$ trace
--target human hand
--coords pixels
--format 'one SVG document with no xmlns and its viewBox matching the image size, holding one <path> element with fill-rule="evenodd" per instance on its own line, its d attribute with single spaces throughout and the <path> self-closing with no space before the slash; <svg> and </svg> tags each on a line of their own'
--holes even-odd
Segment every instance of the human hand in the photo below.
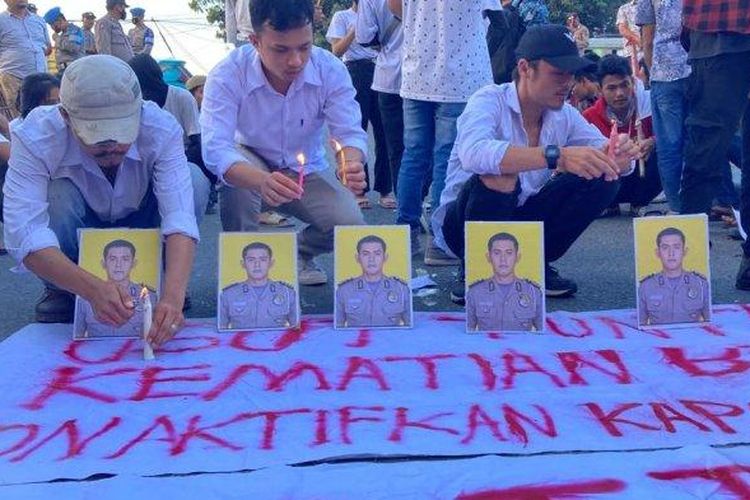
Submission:
<svg viewBox="0 0 750 500">
<path fill-rule="evenodd" d="M 347 158 L 342 168 L 342 172 L 338 173 L 339 177 L 344 185 L 346 187 L 356 195 L 363 195 L 366 186 L 364 166 L 362 162 L 358 160 L 348 160 Z"/>
<path fill-rule="evenodd" d="M 128 293 L 115 283 L 102 281 L 95 291 L 92 297 L 89 301 L 92 307 L 96 319 L 102 323 L 112 326 L 118 327 L 124 325 L 133 316 L 135 305 L 131 297 Z"/>
<path fill-rule="evenodd" d="M 184 317 L 182 311 L 182 305 L 176 303 L 165 299 L 163 299 L 158 302 L 153 311 L 153 317 L 152 326 L 147 335 L 147 341 L 153 348 L 157 348 L 169 340 L 182 328 L 184 321 Z"/>
<path fill-rule="evenodd" d="M 631 167 L 631 162 L 641 158 L 641 150 L 638 144 L 633 141 L 627 134 L 619 134 L 617 146 L 615 151 L 614 162 L 616 163 L 619 173 L 621 173 L 629 171 Z"/>
<path fill-rule="evenodd" d="M 264 202 L 268 205 L 273 207 L 277 207 L 281 205 L 301 198 L 304 191 L 295 181 L 280 172 L 276 172 L 268 173 L 261 186 L 261 195 Z"/>
<path fill-rule="evenodd" d="M 603 151 L 592 147 L 580 146 L 573 146 L 561 148 L 560 158 L 558 162 L 558 170 L 565 173 L 570 173 L 588 180 L 592 180 L 604 176 L 605 180 L 610 181 L 616 180 L 619 176 L 620 171 L 616 162 L 612 159 Z"/>
</svg>

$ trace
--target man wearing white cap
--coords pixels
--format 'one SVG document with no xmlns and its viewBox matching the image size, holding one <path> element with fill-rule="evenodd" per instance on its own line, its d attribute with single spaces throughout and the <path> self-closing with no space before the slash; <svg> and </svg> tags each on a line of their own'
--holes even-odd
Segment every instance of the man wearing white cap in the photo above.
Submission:
<svg viewBox="0 0 750 500">
<path fill-rule="evenodd" d="M 4 190 L 5 239 L 9 251 L 18 262 L 44 280 L 47 291 L 35 310 L 39 322 L 63 322 L 72 320 L 74 293 L 90 303 L 98 320 L 113 326 L 124 325 L 134 313 L 133 302 L 129 295 L 77 266 L 78 248 L 77 231 L 84 228 L 161 228 L 166 248 L 166 271 L 163 292 L 154 311 L 154 326 L 149 336 L 156 346 L 171 338 L 183 322 L 182 309 L 198 236 L 197 214 L 203 214 L 208 194 L 208 183 L 198 168 L 188 163 L 184 152 L 181 128 L 172 116 L 151 102 L 143 101 L 137 78 L 128 65 L 112 56 L 95 55 L 78 59 L 65 70 L 60 89 L 60 106 L 38 107 L 12 131 L 13 149 Z"/>
</svg>

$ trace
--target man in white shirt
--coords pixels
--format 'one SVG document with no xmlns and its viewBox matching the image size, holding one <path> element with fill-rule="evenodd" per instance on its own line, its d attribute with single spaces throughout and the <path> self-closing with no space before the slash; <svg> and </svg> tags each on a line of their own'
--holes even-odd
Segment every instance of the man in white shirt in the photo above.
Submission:
<svg viewBox="0 0 750 500">
<path fill-rule="evenodd" d="M 368 124 L 372 126 L 376 152 L 376 161 L 374 167 L 374 182 L 370 181 L 367 165 L 365 165 L 366 183 L 365 193 L 372 188 L 380 194 L 380 204 L 384 205 L 389 198 L 391 206 L 395 202 L 391 195 L 392 182 L 388 159 L 388 155 L 377 95 L 371 88 L 374 79 L 376 51 L 368 47 L 364 47 L 355 41 L 355 28 L 358 16 L 358 0 L 353 0 L 351 8 L 335 12 L 333 16 L 325 38 L 331 43 L 333 53 L 342 59 L 348 70 L 356 92 L 356 98 L 362 114 L 362 129 L 368 131 Z M 363 194 L 357 198 L 360 208 L 370 208 L 369 199 Z"/>
<path fill-rule="evenodd" d="M 397 183 L 404 147 L 403 100 L 400 95 L 401 83 L 401 51 L 403 43 L 403 29 L 401 21 L 389 10 L 387 0 L 359 0 L 355 37 L 356 43 L 377 48 L 377 56 L 371 89 L 377 93 L 378 106 L 384 131 L 393 192 L 397 192 Z M 388 198 L 381 203 L 385 208 L 396 208 L 396 201 Z"/>
<path fill-rule="evenodd" d="M 409 1 L 401 0 L 389 0 L 389 4 L 395 15 L 403 20 L 402 77 L 401 95 L 404 99 L 404 152 L 400 169 L 397 195 L 398 205 L 397 223 L 411 225 L 412 255 L 421 253 L 420 241 L 423 185 L 432 168 L 432 188 L 431 207 L 438 207 L 441 192 L 444 186 L 448 159 L 456 137 L 456 122 L 470 96 L 483 86 L 493 82 L 490 60 L 485 36 L 487 31 L 482 12 L 489 7 L 485 2 L 475 1 L 448 2 L 440 0 Z M 425 263 L 432 265 L 454 265 L 459 263 L 432 245 L 425 255 Z"/>
<path fill-rule="evenodd" d="M 253 31 L 250 15 L 249 0 L 225 0 L 225 27 L 227 35 L 227 42 L 232 44 L 236 47 L 249 43 L 249 38 Z"/>
<path fill-rule="evenodd" d="M 98 320 L 112 326 L 122 326 L 134 315 L 134 305 L 130 295 L 77 266 L 78 252 L 78 230 L 86 228 L 161 228 L 166 247 L 164 292 L 154 310 L 154 322 L 148 339 L 157 346 L 172 337 L 183 324 L 182 310 L 196 244 L 199 238 L 196 214 L 204 213 L 209 185 L 197 167 L 189 165 L 184 154 L 181 128 L 173 118 L 153 103 L 143 101 L 136 76 L 125 62 L 109 55 L 93 55 L 76 60 L 65 70 L 60 89 L 60 106 L 40 106 L 12 130 L 12 150 L 4 190 L 5 239 L 8 250 L 18 263 L 45 281 L 47 292 L 37 307 L 37 320 L 41 322 L 71 322 L 74 308 L 73 293 L 91 303 Z"/>
<path fill-rule="evenodd" d="M 485 87 L 473 95 L 458 122 L 458 135 L 449 163 L 446 187 L 432 219 L 435 241 L 443 250 L 464 258 L 464 225 L 466 221 L 536 220 L 545 222 L 546 295 L 556 297 L 572 295 L 578 288 L 573 281 L 562 278 L 549 264 L 560 258 L 617 194 L 620 175 L 633 171 L 632 159 L 638 156 L 638 148 L 624 133 L 618 136 L 608 157 L 608 140 L 574 108 L 565 103 L 573 84 L 575 73 L 591 64 L 590 60 L 580 57 L 573 37 L 563 25 L 541 25 L 530 28 L 521 38 L 518 48 L 517 78 L 515 82 Z M 461 303 L 464 297 L 464 285 L 462 281 L 452 292 L 452 300 Z"/>
<path fill-rule="evenodd" d="M 361 194 L 365 186 L 364 164 L 368 138 L 361 126 L 361 113 L 355 99 L 355 92 L 344 64 L 329 52 L 314 46 L 312 26 L 314 11 L 312 0 L 251 0 L 251 13 L 255 31 L 251 38 L 252 44 L 238 48 L 212 70 L 205 85 L 201 122 L 204 162 L 226 185 L 221 191 L 220 209 L 224 231 L 256 231 L 262 203 L 310 224 L 299 235 L 299 283 L 305 285 L 317 285 L 327 282 L 327 275 L 314 264 L 313 257 L 332 250 L 335 225 L 357 225 L 365 222 L 352 194 Z M 335 170 L 341 182 L 332 177 L 325 146 L 326 137 L 336 140 L 342 147 Z"/>
</svg>

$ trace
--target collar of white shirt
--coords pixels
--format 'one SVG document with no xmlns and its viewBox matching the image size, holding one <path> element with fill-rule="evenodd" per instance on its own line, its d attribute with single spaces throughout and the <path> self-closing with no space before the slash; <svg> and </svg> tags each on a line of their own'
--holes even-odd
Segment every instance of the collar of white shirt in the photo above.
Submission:
<svg viewBox="0 0 750 500">
<path fill-rule="evenodd" d="M 265 86 L 276 93 L 269 81 L 263 68 L 262 61 L 259 52 L 250 45 L 246 45 L 236 50 L 251 53 L 249 54 L 242 54 L 240 60 L 249 60 L 250 62 L 245 69 L 247 81 L 247 92 L 249 93 L 261 87 Z M 296 78 L 291 87 L 296 92 L 305 84 L 309 84 L 315 86 L 322 86 L 323 83 L 313 63 L 313 55 L 312 52 L 305 66 L 301 75 Z"/>
</svg>

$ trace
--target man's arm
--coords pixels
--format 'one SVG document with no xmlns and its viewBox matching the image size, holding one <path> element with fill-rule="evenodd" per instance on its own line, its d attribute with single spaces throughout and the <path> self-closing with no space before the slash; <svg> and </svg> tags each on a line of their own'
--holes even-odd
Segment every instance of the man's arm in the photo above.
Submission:
<svg viewBox="0 0 750 500">
<path fill-rule="evenodd" d="M 653 59 L 653 46 L 655 34 L 655 25 L 656 21 L 655 12 L 653 4 L 653 0 L 639 0 L 636 7 L 635 22 L 641 29 L 641 40 L 644 58 L 647 68 L 651 70 Z"/>
<path fill-rule="evenodd" d="M 356 194 L 361 194 L 365 187 L 364 163 L 366 159 L 367 143 L 367 135 L 361 125 L 361 111 L 355 99 L 356 93 L 347 70 L 343 63 L 339 61 L 334 61 L 324 78 L 327 89 L 323 112 L 332 138 L 338 141 L 343 147 L 346 160 L 346 187 Z"/>
<path fill-rule="evenodd" d="M 234 44 L 237 42 L 237 21 L 235 15 L 235 0 L 225 0 L 225 23 L 226 39 L 227 43 Z"/>
<path fill-rule="evenodd" d="M 112 54 L 111 45 L 111 27 L 103 20 L 101 20 L 95 24 L 95 40 L 97 53 L 102 54 Z"/>
<path fill-rule="evenodd" d="M 332 50 L 333 54 L 340 58 L 349 48 L 354 40 L 355 36 L 355 30 L 351 30 L 342 38 L 329 38 L 329 42 L 330 42 L 332 46 Z"/>
<path fill-rule="evenodd" d="M 347 30 L 347 28 L 342 14 L 343 10 L 335 13 L 326 34 L 326 38 L 331 45 L 333 54 L 340 58 L 348 50 L 355 38 L 355 29 Z"/>
<path fill-rule="evenodd" d="M 388 0 L 388 4 L 389 8 L 396 18 L 403 19 L 403 0 Z"/>
<path fill-rule="evenodd" d="M 378 45 L 377 37 L 379 28 L 377 16 L 373 5 L 372 0 L 361 0 L 358 7 L 357 20 L 355 30 L 355 41 L 361 45 L 365 46 Z M 387 29 L 385 26 L 383 29 Z"/>
<path fill-rule="evenodd" d="M 150 28 L 146 28 L 144 35 L 144 47 L 142 53 L 150 55 L 154 44 L 154 32 Z"/>
</svg>

